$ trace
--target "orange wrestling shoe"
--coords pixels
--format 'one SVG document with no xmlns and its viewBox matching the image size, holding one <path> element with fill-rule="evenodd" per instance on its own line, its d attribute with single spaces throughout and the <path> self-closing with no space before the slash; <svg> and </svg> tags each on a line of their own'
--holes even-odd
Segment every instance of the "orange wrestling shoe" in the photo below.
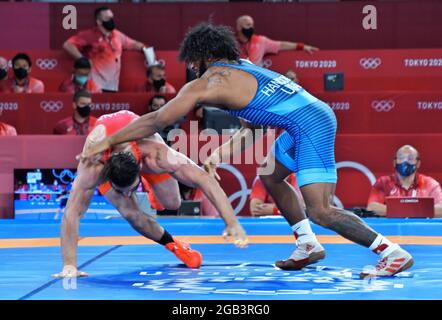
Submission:
<svg viewBox="0 0 442 320">
<path fill-rule="evenodd" d="M 192 268 L 196 268 L 196 269 L 200 267 L 202 263 L 202 256 L 200 252 L 195 250 L 191 249 L 189 244 L 180 241 L 174 238 L 174 242 L 169 243 L 164 247 L 168 250 L 175 254 L 187 267 Z"/>
</svg>

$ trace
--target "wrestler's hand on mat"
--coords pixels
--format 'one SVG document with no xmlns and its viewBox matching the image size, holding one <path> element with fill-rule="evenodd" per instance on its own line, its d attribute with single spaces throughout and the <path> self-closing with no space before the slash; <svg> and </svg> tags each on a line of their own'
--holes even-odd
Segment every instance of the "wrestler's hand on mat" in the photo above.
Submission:
<svg viewBox="0 0 442 320">
<path fill-rule="evenodd" d="M 106 150 L 110 148 L 110 143 L 108 138 L 104 139 L 93 144 L 92 144 L 87 148 L 80 154 L 76 156 L 76 159 L 83 162 L 87 160 L 92 161 L 90 162 L 95 162 L 97 155 L 104 152 Z"/>
<path fill-rule="evenodd" d="M 231 224 L 226 226 L 223 233 L 223 236 L 226 241 L 229 241 L 231 236 L 233 238 L 235 246 L 240 247 L 238 248 L 243 248 L 247 247 L 248 243 L 247 235 L 246 235 L 245 231 L 240 224 L 236 222 L 236 223 Z"/>
<path fill-rule="evenodd" d="M 205 160 L 203 165 L 206 172 L 211 176 L 220 181 L 221 179 L 216 170 L 219 164 L 219 156 L 211 154 L 213 155 L 210 156 Z"/>
<path fill-rule="evenodd" d="M 55 274 L 52 275 L 52 277 L 57 278 L 65 278 L 82 277 L 86 277 L 89 275 L 85 272 L 84 272 L 77 270 L 78 269 L 72 266 L 65 266 L 62 272 Z"/>
</svg>

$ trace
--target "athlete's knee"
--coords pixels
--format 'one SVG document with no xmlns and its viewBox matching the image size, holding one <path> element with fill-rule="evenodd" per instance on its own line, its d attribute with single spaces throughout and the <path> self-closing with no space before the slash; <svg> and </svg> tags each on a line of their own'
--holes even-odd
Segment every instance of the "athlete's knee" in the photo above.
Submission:
<svg viewBox="0 0 442 320">
<path fill-rule="evenodd" d="M 177 210 L 180 208 L 181 204 L 181 198 L 179 194 L 171 194 L 171 195 L 166 197 L 166 198 L 161 201 L 164 207 L 169 210 Z"/>
<path fill-rule="evenodd" d="M 146 226 L 146 224 L 153 224 L 157 221 L 150 216 L 141 212 L 142 211 L 131 211 L 133 210 L 126 211 L 122 210 L 120 212 L 123 218 L 128 221 L 131 225 L 133 228 L 138 229 Z"/>
<path fill-rule="evenodd" d="M 118 208 L 117 206 L 117 209 L 120 213 L 122 217 L 128 221 L 135 221 L 136 219 L 137 212 L 130 210 L 131 211 L 122 209 L 124 208 Z"/>
<path fill-rule="evenodd" d="M 177 210 L 181 205 L 181 199 L 178 182 L 171 177 L 172 176 L 166 175 L 170 177 L 169 178 L 153 185 L 154 190 L 155 188 L 154 194 L 156 198 L 151 200 L 159 201 L 164 208 L 171 210 Z"/>
<path fill-rule="evenodd" d="M 308 217 L 315 223 L 321 226 L 326 228 L 329 227 L 332 222 L 332 217 L 331 210 L 332 210 L 330 206 L 307 206 L 306 210 L 307 212 Z"/>
</svg>

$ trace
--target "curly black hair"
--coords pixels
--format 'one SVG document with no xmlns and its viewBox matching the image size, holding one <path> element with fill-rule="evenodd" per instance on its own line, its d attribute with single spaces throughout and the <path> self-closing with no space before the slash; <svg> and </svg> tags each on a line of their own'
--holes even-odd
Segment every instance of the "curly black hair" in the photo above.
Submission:
<svg viewBox="0 0 442 320">
<path fill-rule="evenodd" d="M 190 29 L 182 42 L 180 47 L 179 60 L 187 63 L 211 59 L 226 59 L 235 61 L 239 60 L 240 55 L 235 37 L 230 27 L 222 25 L 214 25 L 208 22 L 204 22 Z"/>
<path fill-rule="evenodd" d="M 139 174 L 140 170 L 139 166 L 133 154 L 129 152 L 119 152 L 110 156 L 102 172 L 102 175 L 104 179 L 119 187 L 127 187 L 133 184 Z"/>
</svg>

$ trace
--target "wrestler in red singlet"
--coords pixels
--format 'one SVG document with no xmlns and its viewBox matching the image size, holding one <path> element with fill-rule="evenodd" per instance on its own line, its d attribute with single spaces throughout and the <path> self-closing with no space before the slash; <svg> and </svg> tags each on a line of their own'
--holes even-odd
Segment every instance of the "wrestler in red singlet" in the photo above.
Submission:
<svg viewBox="0 0 442 320">
<path fill-rule="evenodd" d="M 103 115 L 97 119 L 95 126 L 102 125 L 106 128 L 106 136 L 111 135 L 126 126 L 135 119 L 140 117 L 131 111 L 124 110 L 115 113 Z M 147 173 L 140 173 L 142 183 L 148 194 L 149 200 L 153 208 L 160 211 L 165 209 L 161 203 L 155 196 L 151 186 L 152 185 L 158 184 L 168 179 L 172 179 L 172 176 L 166 173 L 159 174 Z M 141 161 L 141 154 L 137 142 L 133 141 L 129 143 L 132 145 L 132 151 L 138 163 Z M 107 181 L 98 187 L 100 193 L 104 195 L 111 187 L 110 181 Z M 109 149 L 105 151 L 102 160 L 104 164 L 107 161 L 113 152 Z"/>
</svg>

